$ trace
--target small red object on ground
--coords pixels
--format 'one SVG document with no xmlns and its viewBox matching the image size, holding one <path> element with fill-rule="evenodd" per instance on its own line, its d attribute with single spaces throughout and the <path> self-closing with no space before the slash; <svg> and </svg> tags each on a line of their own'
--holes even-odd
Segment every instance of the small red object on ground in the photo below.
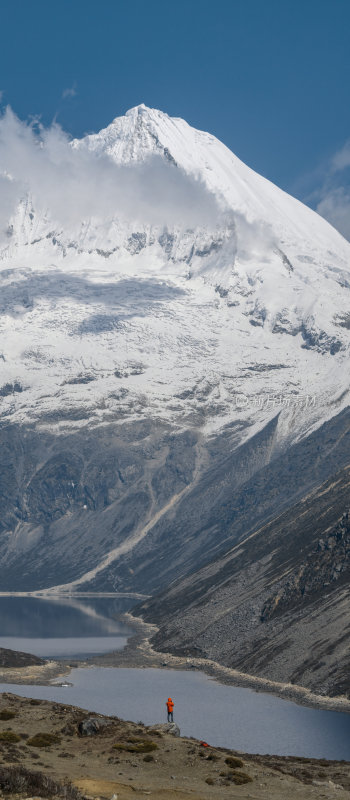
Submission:
<svg viewBox="0 0 350 800">
<path fill-rule="evenodd" d="M 200 745 L 204 747 L 208 747 L 211 746 L 207 743 L 203 741 L 202 742 L 201 740 Z"/>
</svg>

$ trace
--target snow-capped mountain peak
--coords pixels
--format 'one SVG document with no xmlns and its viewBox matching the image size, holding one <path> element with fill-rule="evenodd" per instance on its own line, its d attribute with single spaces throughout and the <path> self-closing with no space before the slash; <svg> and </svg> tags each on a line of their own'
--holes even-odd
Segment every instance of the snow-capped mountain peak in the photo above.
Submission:
<svg viewBox="0 0 350 800">
<path fill-rule="evenodd" d="M 138 161 L 143 161 L 150 155 L 159 154 L 173 160 L 166 146 L 162 144 L 161 139 L 167 136 L 167 130 L 171 125 L 171 119 L 165 114 L 142 104 L 129 110 L 124 117 L 115 118 L 109 126 L 96 134 L 88 135 L 81 140 L 74 140 L 73 147 L 86 147 L 90 150 L 99 154 L 108 154 L 118 163 L 127 163 Z M 184 125 L 184 121 L 178 120 Z"/>
<path fill-rule="evenodd" d="M 14 185 L 22 189 L 1 247 L 1 302 L 0 394 L 2 418 L 63 426 L 100 423 L 118 418 L 161 417 L 180 427 L 199 426 L 207 432 L 239 419 L 245 437 L 280 412 L 279 437 L 298 437 L 348 404 L 348 352 L 350 268 L 350 246 L 325 220 L 249 168 L 211 134 L 195 130 L 184 121 L 139 104 L 98 133 L 67 143 L 51 134 L 33 153 L 29 144 L 24 158 L 4 163 Z"/>
<path fill-rule="evenodd" d="M 171 118 L 165 113 L 141 104 L 129 110 L 123 117 L 118 117 L 106 128 L 79 141 L 75 139 L 74 146 L 83 147 L 100 154 L 108 154 L 117 164 L 128 164 L 134 161 L 145 161 L 152 155 L 160 155 L 186 172 L 201 177 L 208 189 L 226 201 L 229 207 L 245 215 L 248 221 L 264 221 L 282 236 L 298 232 L 300 236 L 308 237 L 314 232 L 322 241 L 333 239 L 338 248 L 344 246 L 344 239 L 333 227 L 317 214 L 252 170 L 211 134 L 194 129 L 182 118 Z"/>
</svg>

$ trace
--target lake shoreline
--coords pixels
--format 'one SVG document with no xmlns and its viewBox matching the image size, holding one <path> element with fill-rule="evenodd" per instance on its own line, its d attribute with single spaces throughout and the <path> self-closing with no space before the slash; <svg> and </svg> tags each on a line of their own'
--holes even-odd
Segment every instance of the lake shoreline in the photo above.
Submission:
<svg viewBox="0 0 350 800">
<path fill-rule="evenodd" d="M 34 665 L 23 667 L 4 667 L 0 668 L 0 683 L 22 685 L 50 685 L 52 680 L 62 677 L 68 676 L 73 666 L 71 663 L 65 665 L 63 662 L 58 661 L 48 660 L 44 665 Z"/>
<path fill-rule="evenodd" d="M 145 668 L 158 668 L 193 671 L 200 671 L 222 684 L 251 689 L 256 692 L 268 693 L 280 698 L 306 707 L 337 712 L 350 713 L 350 700 L 345 697 L 332 697 L 318 695 L 301 686 L 277 682 L 247 674 L 220 664 L 210 659 L 181 656 L 176 656 L 171 653 L 158 651 L 153 648 L 150 639 L 158 630 L 156 625 L 143 622 L 142 618 L 133 616 L 129 611 L 119 616 L 121 620 L 133 628 L 133 632 L 128 638 L 125 647 L 121 650 L 95 655 L 87 659 L 73 658 L 69 660 L 50 659 L 43 665 L 20 667 L 0 667 L 0 683 L 22 685 L 49 685 L 58 678 L 67 679 L 72 669 L 97 666 L 104 667 L 140 669 Z"/>
<path fill-rule="evenodd" d="M 167 652 L 156 651 L 151 644 L 150 639 L 158 630 L 157 625 L 146 623 L 141 618 L 133 616 L 129 611 L 122 615 L 121 619 L 134 628 L 135 632 L 129 639 L 123 650 L 98 656 L 84 663 L 90 665 L 116 667 L 143 668 L 147 667 L 201 671 L 222 684 L 251 689 L 257 692 L 269 693 L 288 701 L 311 708 L 346 713 L 350 713 L 350 700 L 345 697 L 333 697 L 318 695 L 302 686 L 276 682 L 261 678 L 221 665 L 213 660 L 193 657 L 177 656 Z M 78 666 L 85 666 L 81 662 Z"/>
</svg>

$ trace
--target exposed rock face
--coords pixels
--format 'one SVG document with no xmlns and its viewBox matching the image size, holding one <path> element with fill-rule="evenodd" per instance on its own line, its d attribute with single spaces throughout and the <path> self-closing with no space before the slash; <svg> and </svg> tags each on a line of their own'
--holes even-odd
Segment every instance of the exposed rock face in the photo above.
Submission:
<svg viewBox="0 0 350 800">
<path fill-rule="evenodd" d="M 350 532 L 349 511 L 346 511 L 333 530 L 325 531 L 325 537 L 320 539 L 305 562 L 299 565 L 297 569 L 282 582 L 278 591 L 268 599 L 262 611 L 262 622 L 281 614 L 289 608 L 305 605 L 313 596 L 321 593 L 337 581 L 349 581 L 350 565 Z"/>
</svg>

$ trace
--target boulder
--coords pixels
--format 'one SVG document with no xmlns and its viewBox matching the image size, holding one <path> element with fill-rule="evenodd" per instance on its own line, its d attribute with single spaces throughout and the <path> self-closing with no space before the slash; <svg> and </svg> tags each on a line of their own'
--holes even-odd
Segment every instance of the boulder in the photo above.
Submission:
<svg viewBox="0 0 350 800">
<path fill-rule="evenodd" d="M 148 727 L 148 729 L 157 732 L 166 734 L 170 734 L 176 737 L 180 737 L 180 729 L 177 724 L 173 722 L 174 723 L 166 723 L 153 725 Z"/>
<path fill-rule="evenodd" d="M 88 717 L 80 722 L 78 725 L 78 731 L 81 736 L 91 736 L 95 735 L 104 727 L 111 724 L 111 721 L 102 717 Z"/>
</svg>

